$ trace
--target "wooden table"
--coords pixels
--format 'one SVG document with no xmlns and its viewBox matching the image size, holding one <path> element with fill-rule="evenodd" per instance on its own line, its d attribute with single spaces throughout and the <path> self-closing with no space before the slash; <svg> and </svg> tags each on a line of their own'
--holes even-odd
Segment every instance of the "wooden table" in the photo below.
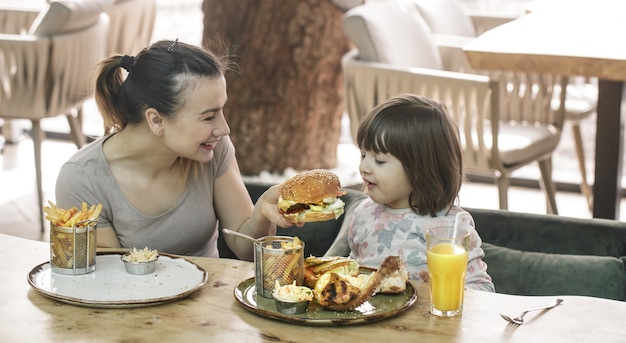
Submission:
<svg viewBox="0 0 626 343">
<path fill-rule="evenodd" d="M 530 7 L 531 12 L 511 22 L 487 32 L 463 47 L 473 68 L 493 70 L 509 70 L 552 73 L 571 76 L 599 77 L 599 92 L 597 112 L 596 160 L 593 217 L 619 219 L 619 202 L 621 194 L 623 127 L 621 112 L 622 97 L 626 75 L 626 44 L 623 44 L 622 33 L 626 31 L 626 22 L 623 18 L 626 8 L 626 2 L 619 0 L 537 0 Z"/>
<path fill-rule="evenodd" d="M 509 327 L 499 316 L 500 312 L 516 315 L 524 309 L 547 303 L 555 297 L 524 297 L 473 291 L 466 292 L 464 315 L 454 318 L 438 318 L 429 314 L 429 296 L 427 284 L 420 282 L 414 283 L 418 290 L 418 301 L 406 311 L 396 316 L 374 323 L 341 327 L 318 327 L 289 324 L 260 316 L 244 309 L 234 298 L 233 290 L 240 281 L 253 276 L 253 263 L 234 260 L 195 257 L 188 259 L 206 268 L 209 274 L 209 283 L 189 297 L 175 302 L 157 306 L 127 309 L 108 309 L 81 307 L 55 301 L 41 295 L 28 285 L 27 275 L 33 267 L 48 260 L 49 244 L 0 234 L 0 258 L 2 262 L 2 282 L 0 288 L 0 341 L 13 342 L 206 342 L 332 342 L 343 341 L 372 342 L 526 342 L 625 342 L 626 328 L 622 321 L 626 316 L 626 303 L 589 297 L 563 296 L 563 305 L 541 314 L 531 313 L 526 316 L 527 324 L 516 328 Z"/>
</svg>

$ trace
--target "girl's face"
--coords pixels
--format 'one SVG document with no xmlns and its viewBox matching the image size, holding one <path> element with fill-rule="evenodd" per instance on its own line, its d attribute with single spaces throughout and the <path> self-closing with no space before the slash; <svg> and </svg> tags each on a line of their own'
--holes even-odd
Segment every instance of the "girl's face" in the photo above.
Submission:
<svg viewBox="0 0 626 343">
<path fill-rule="evenodd" d="M 377 154 L 372 151 L 361 150 L 361 160 L 359 168 L 362 177 L 367 188 L 369 196 L 376 202 L 395 209 L 409 208 L 409 196 L 412 190 L 409 180 L 404 170 L 400 160 L 390 154 Z"/>
<path fill-rule="evenodd" d="M 192 86 L 184 92 L 184 106 L 170 119 L 164 121 L 164 132 L 165 144 L 177 155 L 201 162 L 207 162 L 212 159 L 215 146 L 221 137 L 229 134 L 230 130 L 224 116 L 223 109 L 227 101 L 226 82 L 224 76 L 218 77 L 204 77 L 194 81 Z"/>
</svg>

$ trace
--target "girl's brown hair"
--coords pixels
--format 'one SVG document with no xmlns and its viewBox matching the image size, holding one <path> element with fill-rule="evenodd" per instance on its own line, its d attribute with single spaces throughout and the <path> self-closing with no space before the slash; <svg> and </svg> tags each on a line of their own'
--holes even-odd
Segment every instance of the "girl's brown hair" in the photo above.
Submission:
<svg viewBox="0 0 626 343">
<path fill-rule="evenodd" d="M 357 135 L 357 145 L 363 150 L 392 155 L 400 160 L 411 184 L 412 192 L 408 201 L 416 213 L 423 215 L 428 214 L 434 217 L 441 210 L 448 209 L 457 199 L 463 179 L 463 171 L 462 156 L 458 128 L 444 105 L 425 97 L 407 94 L 392 98 L 376 107 L 364 117 L 360 124 Z"/>
</svg>

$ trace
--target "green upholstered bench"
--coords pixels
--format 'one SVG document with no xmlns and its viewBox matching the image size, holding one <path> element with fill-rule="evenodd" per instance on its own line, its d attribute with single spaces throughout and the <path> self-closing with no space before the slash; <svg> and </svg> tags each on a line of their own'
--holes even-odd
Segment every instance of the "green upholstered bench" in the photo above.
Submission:
<svg viewBox="0 0 626 343">
<path fill-rule="evenodd" d="M 476 227 L 483 241 L 484 259 L 488 266 L 488 273 L 492 276 L 497 292 L 510 294 L 533 295 L 585 295 L 626 301 L 626 223 L 603 219 L 585 219 L 494 210 L 476 209 L 467 209 L 475 219 Z"/>
</svg>

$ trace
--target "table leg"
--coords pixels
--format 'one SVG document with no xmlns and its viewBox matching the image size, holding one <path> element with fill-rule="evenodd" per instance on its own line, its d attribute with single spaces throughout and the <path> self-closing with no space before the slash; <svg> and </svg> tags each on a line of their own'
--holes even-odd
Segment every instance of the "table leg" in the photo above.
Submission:
<svg viewBox="0 0 626 343">
<path fill-rule="evenodd" d="M 597 116 L 596 151 L 595 180 L 593 190 L 593 218 L 619 219 L 619 209 L 621 194 L 623 127 L 621 112 L 622 96 L 624 85 L 622 81 L 612 81 L 600 80 L 598 97 Z"/>
</svg>

